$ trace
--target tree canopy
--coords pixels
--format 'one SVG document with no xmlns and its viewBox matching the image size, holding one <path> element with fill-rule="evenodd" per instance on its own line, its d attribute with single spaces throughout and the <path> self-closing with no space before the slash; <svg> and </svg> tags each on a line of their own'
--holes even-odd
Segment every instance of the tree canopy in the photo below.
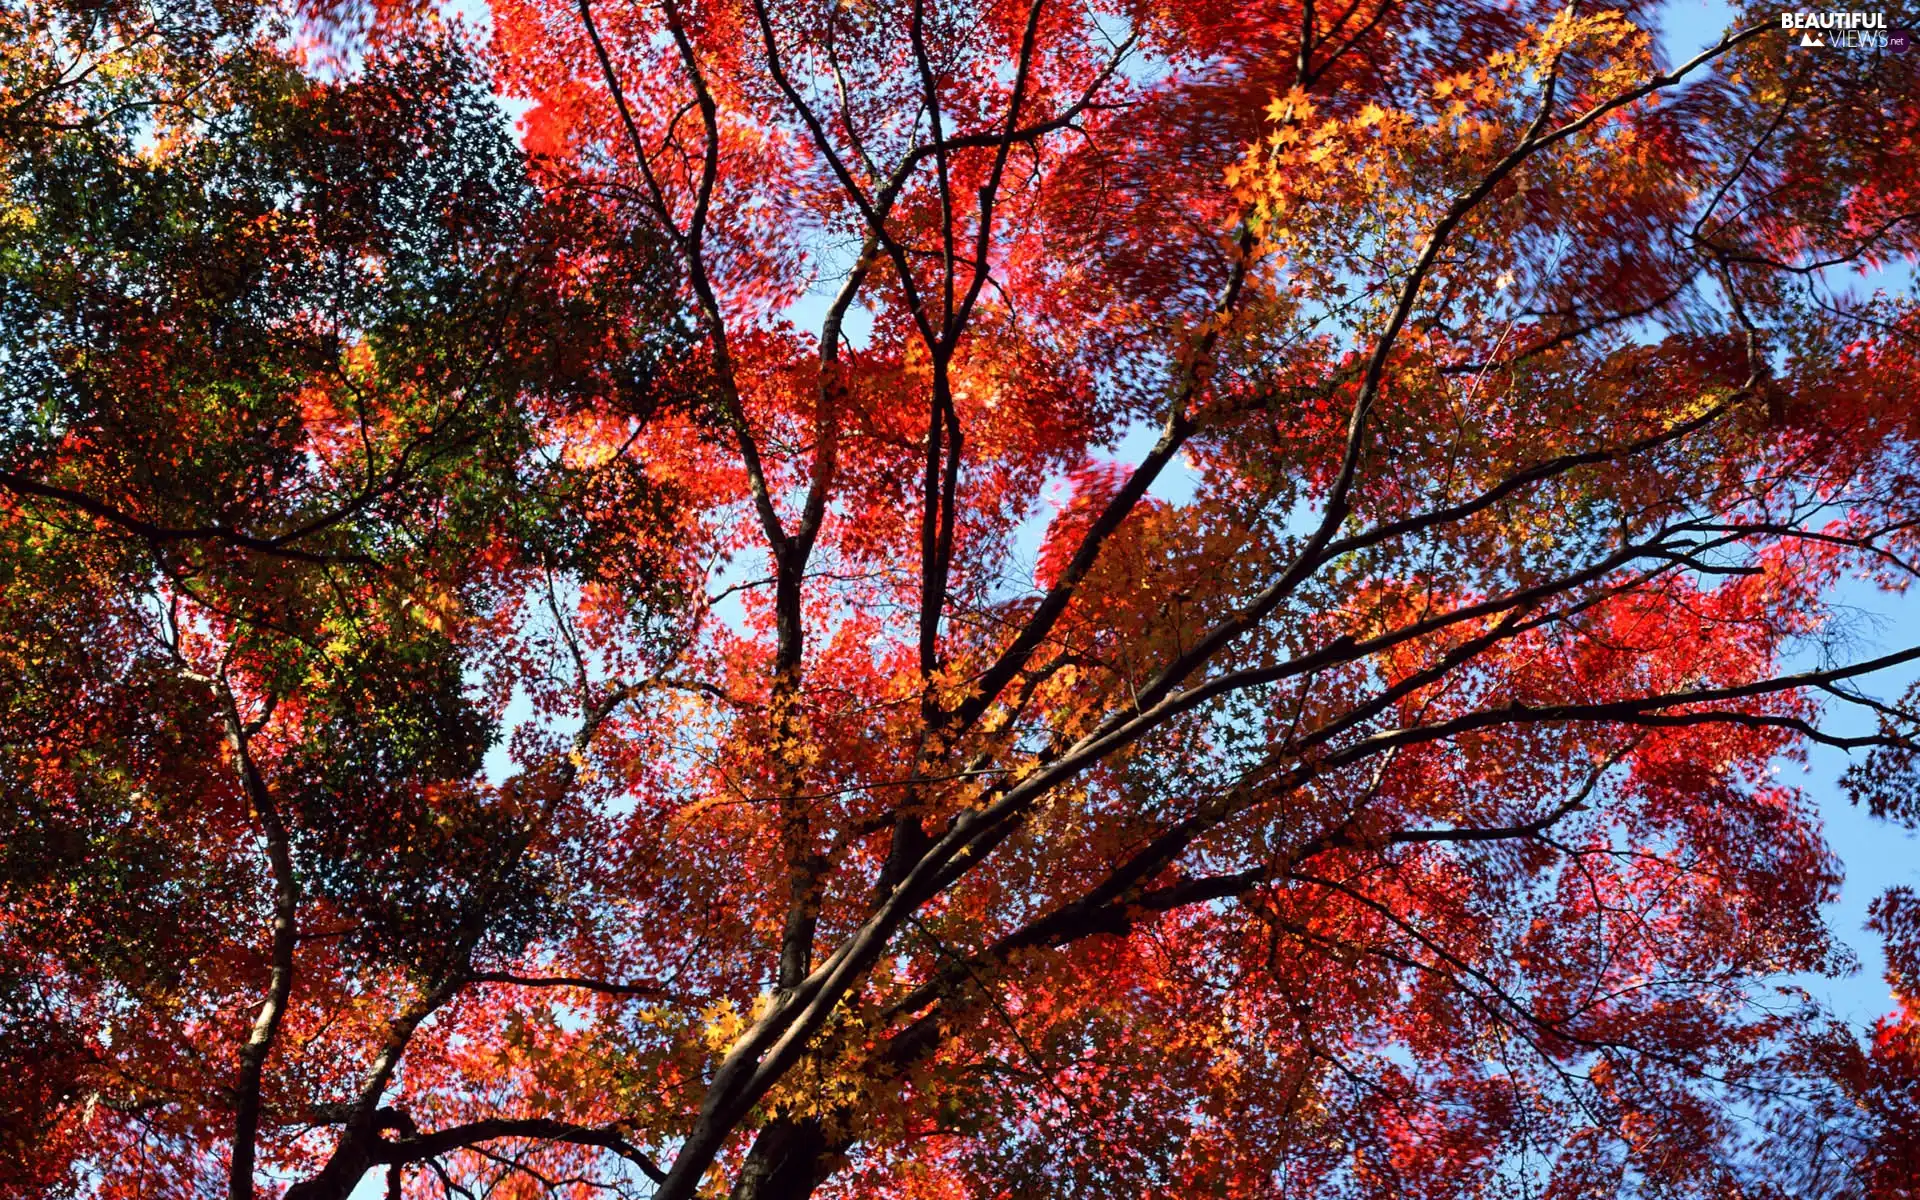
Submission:
<svg viewBox="0 0 1920 1200">
<path fill-rule="evenodd" d="M 1920 900 L 1896 888 L 1873 907 L 1899 1010 L 1860 1031 L 1794 984 L 1853 966 L 1820 913 L 1843 877 L 1812 799 L 1777 772 L 1818 745 L 1850 752 L 1845 792 L 1886 822 L 1920 828 L 1920 690 L 1897 686 L 1920 646 L 1871 646 L 1844 614 L 1842 586 L 1903 591 L 1920 571 L 1919 56 L 1878 45 L 1805 49 L 1758 5 L 1690 60 L 1667 61 L 1651 5 L 1473 1 L 493 0 L 482 33 L 428 4 L 26 0 L 0 11 L 0 1068 L 0 1193 L 100 1197 L 963 1197 L 1906 1198 L 1920 1189 Z"/>
</svg>

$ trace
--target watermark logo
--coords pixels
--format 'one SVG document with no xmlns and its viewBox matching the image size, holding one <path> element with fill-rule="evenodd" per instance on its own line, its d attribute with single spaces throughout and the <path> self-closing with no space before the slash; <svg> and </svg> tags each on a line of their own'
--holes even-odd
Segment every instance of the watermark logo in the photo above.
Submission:
<svg viewBox="0 0 1920 1200">
<path fill-rule="evenodd" d="M 1889 28 L 1886 12 L 1843 10 L 1800 10 L 1781 13 L 1781 28 L 1796 38 L 1795 45 L 1803 49 L 1881 50 L 1904 52 L 1913 42 L 1913 31 Z"/>
</svg>

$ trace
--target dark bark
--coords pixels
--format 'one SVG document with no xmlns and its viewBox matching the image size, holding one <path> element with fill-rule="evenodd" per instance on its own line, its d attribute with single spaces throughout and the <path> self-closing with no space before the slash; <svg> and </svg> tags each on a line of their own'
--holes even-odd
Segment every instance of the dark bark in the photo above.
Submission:
<svg viewBox="0 0 1920 1200">
<path fill-rule="evenodd" d="M 375 1166 L 370 1136 L 349 1128 L 323 1168 L 315 1177 L 294 1184 L 285 1194 L 284 1200 L 346 1200 L 364 1176 Z"/>
<path fill-rule="evenodd" d="M 764 1127 L 757 1136 L 729 1196 L 729 1200 L 806 1200 L 844 1161 L 852 1140 L 840 1135 L 829 1135 L 825 1123 L 819 1118 L 791 1119 L 779 1118 Z"/>
<path fill-rule="evenodd" d="M 293 980 L 297 911 L 300 893 L 291 858 L 289 837 L 270 790 L 256 768 L 247 747 L 250 730 L 229 707 L 229 738 L 238 758 L 242 783 L 267 844 L 274 889 L 274 914 L 269 985 L 241 1054 L 235 1090 L 235 1133 L 229 1169 L 229 1200 L 253 1200 L 257 1137 L 262 1111 L 262 1091 L 265 1068 L 288 1004 Z"/>
</svg>

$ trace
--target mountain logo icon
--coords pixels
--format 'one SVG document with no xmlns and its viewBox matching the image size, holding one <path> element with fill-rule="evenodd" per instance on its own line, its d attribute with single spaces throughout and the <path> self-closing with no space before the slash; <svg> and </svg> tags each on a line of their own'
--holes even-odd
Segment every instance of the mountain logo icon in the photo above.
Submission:
<svg viewBox="0 0 1920 1200">
<path fill-rule="evenodd" d="M 1800 48 L 1825 48 L 1826 44 L 1822 35 L 1809 30 L 1803 36 L 1799 44 Z"/>
</svg>

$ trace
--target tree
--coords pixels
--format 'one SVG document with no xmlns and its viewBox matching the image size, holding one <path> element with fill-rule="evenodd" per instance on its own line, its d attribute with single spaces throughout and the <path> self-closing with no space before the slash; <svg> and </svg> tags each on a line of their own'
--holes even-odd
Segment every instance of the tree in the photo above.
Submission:
<svg viewBox="0 0 1920 1200">
<path fill-rule="evenodd" d="M 1864 1080 L 1859 1108 L 1869 1114 L 1869 1127 L 1864 1138 L 1870 1195 L 1904 1198 L 1920 1192 L 1920 1079 L 1920 1003 L 1916 1003 L 1916 982 L 1920 980 L 1920 916 L 1910 889 L 1895 888 L 1876 902 L 1873 925 L 1885 935 L 1890 963 L 1889 980 L 1895 986 L 1900 1008 L 1875 1024 Z"/>
<path fill-rule="evenodd" d="M 126 1195 L 344 1197 L 377 1170 L 392 1194 L 883 1195 L 1896 1196 L 1913 1100 L 1910 1037 L 1890 1020 L 1864 1050 L 1780 977 L 1847 967 L 1818 914 L 1840 877 L 1809 800 L 1770 769 L 1817 742 L 1860 751 L 1854 796 L 1911 825 L 1920 701 L 1866 691 L 1920 648 L 1860 653 L 1831 596 L 1846 577 L 1905 587 L 1920 549 L 1913 297 L 1842 285 L 1919 247 L 1912 56 L 1802 51 L 1759 9 L 1691 61 L 1665 65 L 1634 9 L 1478 4 L 649 3 L 496 3 L 484 51 L 409 5 L 267 11 L 180 1 L 170 10 L 29 8 L 7 20 L 5 320 L 6 888 L 0 1043 L 28 1098 L 5 1134 L 20 1186 Z M 530 100 L 516 147 L 487 92 Z M 1896 893 L 1879 919 L 1902 946 L 1911 906 Z"/>
</svg>

